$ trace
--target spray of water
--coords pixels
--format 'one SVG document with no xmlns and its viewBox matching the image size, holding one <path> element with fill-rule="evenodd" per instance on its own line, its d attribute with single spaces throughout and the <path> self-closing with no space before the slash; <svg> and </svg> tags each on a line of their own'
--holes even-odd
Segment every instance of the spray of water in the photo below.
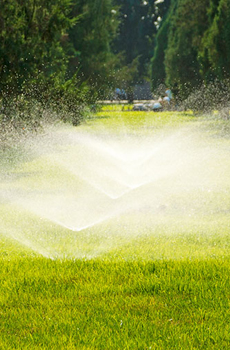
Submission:
<svg viewBox="0 0 230 350">
<path fill-rule="evenodd" d="M 4 168 L 1 174 L 0 201 L 1 214 L 0 227 L 2 233 L 16 240 L 45 257 L 90 257 L 98 255 L 119 244 L 114 233 L 119 231 L 120 236 L 140 235 L 148 220 L 152 226 L 158 222 L 158 217 L 164 215 L 164 222 L 173 217 L 190 217 L 195 214 L 205 215 L 216 209 L 219 204 L 210 205 L 212 193 L 216 191 L 225 193 L 230 185 L 230 181 L 226 182 L 226 173 L 230 168 L 230 164 L 226 160 L 226 152 L 230 152 L 229 145 L 209 143 L 192 127 L 181 128 L 167 133 L 155 132 L 150 128 L 144 134 L 124 132 L 113 132 L 100 128 L 98 133 L 85 125 L 81 127 L 59 126 L 51 129 L 47 129 L 47 133 L 27 140 L 23 150 L 28 157 L 18 164 L 8 169 Z M 132 218 L 136 225 L 138 220 L 138 230 L 126 229 L 127 225 L 132 226 Z M 109 231 L 107 222 L 114 228 Z"/>
</svg>

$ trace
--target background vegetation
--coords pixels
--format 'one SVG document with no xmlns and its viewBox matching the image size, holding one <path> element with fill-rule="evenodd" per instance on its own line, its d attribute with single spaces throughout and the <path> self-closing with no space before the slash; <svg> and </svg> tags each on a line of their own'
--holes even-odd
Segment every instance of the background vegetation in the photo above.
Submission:
<svg viewBox="0 0 230 350">
<path fill-rule="evenodd" d="M 224 85 L 229 85 L 228 81 L 229 75 L 229 48 L 230 48 L 228 19 L 230 12 L 230 0 L 209 0 L 201 1 L 197 0 L 193 1 L 187 0 L 172 0 L 167 12 L 162 21 L 161 26 L 156 36 L 156 45 L 153 59 L 152 60 L 152 72 L 153 86 L 156 87 L 159 83 L 164 82 L 172 88 L 176 93 L 180 93 L 181 98 L 185 98 L 192 92 L 203 85 L 210 86 L 224 82 Z M 158 74 L 155 73 L 158 68 Z"/>
<path fill-rule="evenodd" d="M 209 100 L 217 87 L 223 92 L 218 98 L 226 101 L 225 90 L 221 90 L 223 86 L 228 86 L 230 57 L 229 23 L 230 9 L 230 0 L 194 0 L 95 0 L 57 0 L 37 2 L 36 0 L 1 0 L 0 27 L 0 94 L 2 107 L 1 114 L 1 121 L 24 118 L 16 104 L 22 105 L 29 100 L 41 104 L 41 111 L 46 106 L 59 113 L 61 118 L 72 120 L 76 125 L 83 116 L 84 107 L 93 104 L 97 99 L 111 98 L 115 87 L 123 88 L 129 93 L 135 84 L 151 80 L 153 91 L 162 83 L 171 88 L 178 99 L 184 100 L 198 89 L 209 86 Z M 27 112 L 27 119 L 31 119 L 31 113 Z M 13 103 L 15 112 L 10 111 Z M 198 107 L 202 109 L 202 103 Z"/>
</svg>

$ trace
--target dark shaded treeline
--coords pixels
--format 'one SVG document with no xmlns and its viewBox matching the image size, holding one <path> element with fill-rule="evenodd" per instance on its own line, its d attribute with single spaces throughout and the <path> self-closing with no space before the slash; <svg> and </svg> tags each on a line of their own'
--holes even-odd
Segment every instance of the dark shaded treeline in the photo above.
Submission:
<svg viewBox="0 0 230 350">
<path fill-rule="evenodd" d="M 29 0 L 23 1 L 19 0 L 1 1 L 0 0 L 0 90 L 3 97 L 23 92 L 28 93 L 36 97 L 42 95 L 59 93 L 60 95 L 67 91 L 72 92 L 79 89 L 82 91 L 91 90 L 89 96 L 93 95 L 89 84 L 100 83 L 108 74 L 108 69 L 111 59 L 110 43 L 115 34 L 118 23 L 112 12 L 112 2 L 108 0 L 83 0 L 57 0 L 45 1 Z"/>
<path fill-rule="evenodd" d="M 107 98 L 116 86 L 127 89 L 136 83 L 152 79 L 153 90 L 157 88 L 159 84 L 164 83 L 171 87 L 181 98 L 185 98 L 196 88 L 214 81 L 222 82 L 230 76 L 230 0 L 79 0 L 52 0 L 48 2 L 43 0 L 0 0 L 0 93 L 5 109 L 10 98 L 34 98 L 42 104 L 55 103 L 59 109 L 64 105 L 71 111 L 75 111 L 77 105 L 91 104 L 98 98 Z"/>
<path fill-rule="evenodd" d="M 223 82 L 225 86 L 229 84 L 228 80 L 230 76 L 230 0 L 171 0 L 171 4 L 168 11 L 161 24 L 155 40 L 156 45 L 152 62 L 152 82 L 155 89 L 162 81 L 180 94 L 181 98 L 185 98 L 197 89 L 206 86 L 215 86 L 216 90 L 218 85 L 220 89 Z"/>
<path fill-rule="evenodd" d="M 153 40 L 162 17 L 167 10 L 169 0 L 155 4 L 155 1 L 129 0 L 56 0 L 47 1 L 27 0 L 0 0 L 0 93 L 4 96 L 14 95 L 23 92 L 32 95 L 46 97 L 46 94 L 63 95 L 67 89 L 69 93 L 78 90 L 84 91 L 83 96 L 93 100 L 96 96 L 105 97 L 109 90 L 117 86 L 126 86 L 143 79 L 150 78 L 150 61 L 153 54 L 154 44 Z"/>
<path fill-rule="evenodd" d="M 31 119 L 35 115 L 34 102 L 37 104 L 35 120 L 41 118 L 44 108 L 51 108 L 64 118 L 70 115 L 74 124 L 79 122 L 85 105 L 92 104 L 101 93 L 105 91 L 114 78 L 114 74 L 109 73 L 115 69 L 117 60 L 110 47 L 118 27 L 118 19 L 111 0 L 53 0 L 47 1 L 41 0 L 0 0 L 0 94 L 2 106 L 0 116 L 3 122 L 14 119 L 14 125 L 19 120 Z"/>
</svg>

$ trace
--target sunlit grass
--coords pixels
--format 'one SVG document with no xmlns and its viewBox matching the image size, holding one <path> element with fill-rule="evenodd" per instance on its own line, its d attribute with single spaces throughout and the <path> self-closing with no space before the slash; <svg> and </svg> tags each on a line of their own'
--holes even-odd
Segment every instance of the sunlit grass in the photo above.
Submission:
<svg viewBox="0 0 230 350">
<path fill-rule="evenodd" d="M 36 150 L 28 149 L 21 144 L 1 153 L 0 212 L 0 349 L 103 349 L 107 350 L 134 349 L 154 349 L 158 350 L 173 349 L 226 349 L 230 348 L 230 303 L 230 253 L 230 153 L 229 122 L 213 116 L 195 117 L 192 113 L 166 112 L 162 113 L 121 111 L 122 106 L 112 107 L 105 106 L 99 113 L 76 129 L 69 126 L 64 126 L 56 139 L 62 143 L 48 144 L 44 150 L 38 136 Z M 199 146 L 193 151 L 207 150 L 208 159 L 204 155 L 200 158 L 212 172 L 205 174 L 205 168 L 199 167 L 197 173 L 191 178 L 194 183 L 188 188 L 175 176 L 173 180 L 161 179 L 157 182 L 163 192 L 157 205 L 138 207 L 133 202 L 133 208 L 81 231 L 73 231 L 52 220 L 52 205 L 47 214 L 43 209 L 42 204 L 52 199 L 54 193 L 58 193 L 64 206 L 70 202 L 73 193 L 82 189 L 82 194 L 90 197 L 92 193 L 84 192 L 84 180 L 77 178 L 72 171 L 63 168 L 55 155 L 57 151 L 61 151 L 62 161 L 67 157 L 72 157 L 75 151 L 72 145 L 65 144 L 63 135 L 69 131 L 76 132 L 108 135 L 112 132 L 121 137 L 131 134 L 140 135 L 140 142 L 146 137 L 153 135 L 160 138 L 180 130 L 189 130 L 191 140 Z M 179 180 L 181 183 L 181 191 L 167 195 L 167 190 Z M 34 207 L 33 197 L 38 195 L 39 205 Z M 84 147 L 78 156 L 84 161 Z M 145 194 L 151 193 L 151 185 L 145 189 Z M 18 196 L 9 197 L 13 188 Z M 190 147 L 182 143 L 182 147 Z"/>
<path fill-rule="evenodd" d="M 229 261 L 212 259 L 202 261 L 198 260 L 141 262 L 108 262 L 104 260 L 90 261 L 52 261 L 44 259 L 25 259 L 19 258 L 15 260 L 2 260 L 0 265 L 1 277 L 0 315 L 1 323 L 1 337 L 0 344 L 3 349 L 106 349 L 227 349 L 230 341 L 229 333 Z"/>
<path fill-rule="evenodd" d="M 122 128 L 127 128 L 126 132 L 140 132 L 140 134 L 145 134 L 151 131 L 160 130 L 164 127 L 167 128 L 180 127 L 189 122 L 195 121 L 191 112 L 186 114 L 179 112 L 151 112 L 138 111 L 126 110 L 122 111 L 118 110 L 111 110 L 104 109 L 96 114 L 98 115 L 90 121 L 90 119 L 87 123 L 89 126 L 92 123 L 94 130 L 100 127 L 111 129 L 116 132 L 125 132 Z"/>
</svg>

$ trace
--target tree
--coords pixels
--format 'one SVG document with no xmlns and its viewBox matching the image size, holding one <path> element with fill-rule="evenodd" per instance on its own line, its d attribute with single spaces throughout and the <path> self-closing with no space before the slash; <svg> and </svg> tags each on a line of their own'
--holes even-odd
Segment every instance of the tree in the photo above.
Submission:
<svg viewBox="0 0 230 350">
<path fill-rule="evenodd" d="M 138 60 L 136 79 L 140 81 L 149 76 L 149 63 L 153 53 L 153 35 L 156 30 L 156 27 L 154 23 L 155 19 L 155 15 L 153 12 L 154 4 L 153 0 L 148 1 L 136 0 L 116 0 L 115 3 L 120 9 L 120 24 L 117 37 L 115 39 L 113 45 L 113 49 L 115 53 L 123 53 L 124 61 L 124 65 L 128 66 L 132 65 L 132 62 Z"/>
<path fill-rule="evenodd" d="M 183 97 L 187 96 L 194 87 L 198 87 L 202 82 L 201 67 L 198 56 L 202 41 L 202 37 L 205 31 L 208 27 L 208 20 L 207 9 L 209 4 L 209 0 L 199 1 L 201 0 L 177 0 L 175 11 L 171 18 L 168 40 L 168 44 L 165 53 L 165 61 L 166 83 L 173 87 L 173 86 L 177 84 L 181 92 L 183 92 Z"/>
<path fill-rule="evenodd" d="M 1 93 L 7 94 L 12 93 L 16 94 L 22 91 L 23 86 L 29 85 L 31 81 L 38 82 L 56 74 L 57 79 L 61 78 L 64 79 L 68 58 L 67 60 L 65 49 L 62 43 L 62 39 L 66 32 L 71 26 L 75 20 L 70 18 L 71 4 L 71 0 L 53 0 L 49 1 L 41 0 L 38 5 L 37 0 L 29 0 L 25 1 L 17 0 L 13 0 L 5 1 L 1 0 L 0 25 L 0 87 Z"/>
<path fill-rule="evenodd" d="M 200 60 L 203 66 L 202 68 L 202 72 L 205 79 L 207 81 L 214 78 L 215 79 L 222 80 L 230 77 L 230 28 L 230 0 L 212 0 L 209 7 L 208 11 L 209 17 L 209 26 L 204 35 L 202 42 L 202 46 L 200 50 Z"/>
<path fill-rule="evenodd" d="M 170 27 L 171 22 L 171 18 L 174 12 L 174 6 L 171 7 L 169 11 L 170 2 L 168 0 L 167 6 L 164 7 L 162 13 L 162 20 L 160 24 L 159 29 L 155 38 L 155 44 L 154 55 L 151 61 L 151 70 L 152 88 L 155 89 L 161 84 L 165 82 L 166 77 L 165 66 L 164 61 L 165 63 L 165 51 L 168 45 L 168 35 Z M 175 6 L 175 1 L 174 4 Z"/>
<path fill-rule="evenodd" d="M 75 73 L 77 68 L 79 70 L 81 81 L 87 81 L 92 91 L 96 92 L 100 95 L 103 95 L 107 89 L 113 77 L 113 70 L 116 64 L 116 60 L 110 48 L 111 42 L 115 36 L 118 24 L 117 16 L 117 12 L 111 0 L 75 0 L 72 12 L 73 17 L 79 16 L 79 19 L 77 23 L 69 32 L 69 37 L 74 49 L 74 57 L 70 60 L 69 69 L 71 74 Z"/>
</svg>

